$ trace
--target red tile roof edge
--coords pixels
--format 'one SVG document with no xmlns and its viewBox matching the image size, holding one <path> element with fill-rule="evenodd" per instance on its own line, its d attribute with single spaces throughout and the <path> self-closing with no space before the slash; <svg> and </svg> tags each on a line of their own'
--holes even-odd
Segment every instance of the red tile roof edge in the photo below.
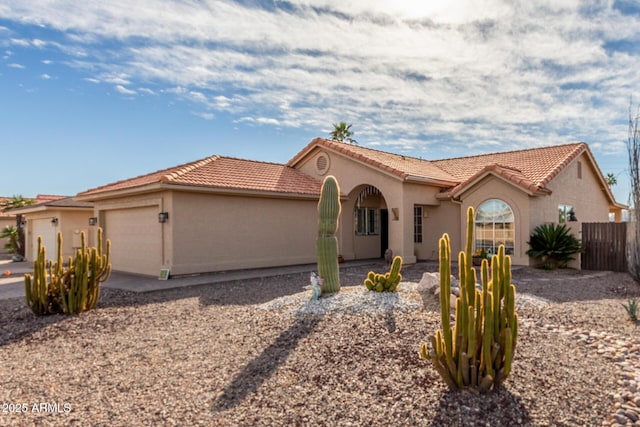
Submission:
<svg viewBox="0 0 640 427">
<path fill-rule="evenodd" d="M 463 192 L 470 186 L 486 175 L 493 174 L 497 175 L 505 179 L 515 185 L 530 193 L 534 193 L 544 191 L 544 189 L 525 177 L 518 169 L 494 163 L 486 166 L 465 181 L 452 188 L 449 193 L 452 197 L 456 197 Z"/>
</svg>

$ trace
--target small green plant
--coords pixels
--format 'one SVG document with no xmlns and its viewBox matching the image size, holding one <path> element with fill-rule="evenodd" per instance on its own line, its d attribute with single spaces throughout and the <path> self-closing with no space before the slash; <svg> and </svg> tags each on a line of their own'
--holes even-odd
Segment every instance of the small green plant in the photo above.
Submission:
<svg viewBox="0 0 640 427">
<path fill-rule="evenodd" d="M 399 256 L 395 256 L 389 271 L 385 274 L 377 274 L 372 271 L 369 272 L 367 277 L 364 282 L 364 284 L 369 291 L 384 292 L 395 292 L 402 278 L 400 272 L 402 265 L 402 258 Z"/>
<path fill-rule="evenodd" d="M 46 250 L 42 243 L 42 238 L 38 236 L 38 255 L 34 265 L 33 275 L 25 273 L 25 291 L 27 304 L 36 315 L 42 315 L 62 313 L 71 314 L 77 314 L 95 307 L 99 296 L 100 284 L 108 279 L 111 271 L 111 264 L 109 263 L 110 241 L 106 241 L 106 250 L 103 254 L 102 243 L 102 229 L 98 228 L 98 246 L 87 248 L 84 233 L 81 233 L 81 248 L 76 251 L 75 257 L 69 257 L 67 267 L 64 266 L 61 252 L 62 244 L 62 234 L 58 232 L 57 241 L 57 260 L 53 262 L 46 259 Z"/>
<path fill-rule="evenodd" d="M 638 321 L 638 317 L 640 314 L 640 310 L 639 301 L 635 298 L 628 300 L 628 304 L 622 304 L 622 305 L 625 309 L 630 320 L 634 322 Z"/>
<path fill-rule="evenodd" d="M 531 257 L 539 260 L 543 268 L 548 269 L 565 268 L 569 261 L 574 260 L 573 255 L 582 251 L 582 246 L 580 241 L 570 233 L 570 229 L 564 224 L 543 224 L 536 227 L 531 235 L 528 243 L 530 247 L 526 254 Z"/>
<path fill-rule="evenodd" d="M 19 232 L 17 226 L 9 225 L 4 227 L 0 233 L 0 238 L 6 238 L 7 242 L 5 243 L 4 248 L 10 254 L 14 255 L 19 253 L 20 244 L 19 241 Z"/>
</svg>

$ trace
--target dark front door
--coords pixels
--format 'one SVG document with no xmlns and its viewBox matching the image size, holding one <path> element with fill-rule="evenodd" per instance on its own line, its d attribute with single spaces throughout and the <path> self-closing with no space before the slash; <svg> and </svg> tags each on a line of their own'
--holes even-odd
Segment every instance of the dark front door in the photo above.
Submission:
<svg viewBox="0 0 640 427">
<path fill-rule="evenodd" d="M 389 242 L 388 227 L 388 209 L 381 209 L 380 214 L 380 232 L 381 240 L 380 257 L 383 258 L 386 250 L 388 249 Z"/>
</svg>

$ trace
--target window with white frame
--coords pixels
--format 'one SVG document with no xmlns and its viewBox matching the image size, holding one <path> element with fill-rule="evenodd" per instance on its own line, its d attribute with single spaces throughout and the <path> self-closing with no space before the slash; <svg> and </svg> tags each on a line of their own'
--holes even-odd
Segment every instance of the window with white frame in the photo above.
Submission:
<svg viewBox="0 0 640 427">
<path fill-rule="evenodd" d="M 379 213 L 379 209 L 365 208 L 356 208 L 355 213 L 355 225 L 356 235 L 378 235 L 380 231 L 379 223 L 380 223 Z"/>
<path fill-rule="evenodd" d="M 420 206 L 414 206 L 414 243 L 423 243 L 423 208 Z"/>
<path fill-rule="evenodd" d="M 499 246 L 504 244 L 506 255 L 513 255 L 515 246 L 515 220 L 513 212 L 510 206 L 500 199 L 491 199 L 482 203 L 476 211 L 475 220 L 475 249 L 484 251 L 490 254 L 496 254 Z"/>
</svg>

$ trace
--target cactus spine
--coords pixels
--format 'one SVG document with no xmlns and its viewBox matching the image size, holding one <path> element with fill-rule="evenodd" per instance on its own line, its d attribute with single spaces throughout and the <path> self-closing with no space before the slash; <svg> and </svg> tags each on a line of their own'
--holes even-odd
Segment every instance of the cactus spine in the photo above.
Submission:
<svg viewBox="0 0 640 427">
<path fill-rule="evenodd" d="M 69 257 L 67 267 L 63 267 L 62 256 L 62 235 L 58 232 L 57 245 L 57 259 L 55 263 L 46 260 L 46 251 L 42 244 L 42 239 L 38 237 L 38 257 L 34 264 L 34 275 L 25 274 L 25 287 L 27 303 L 34 313 L 39 315 L 59 313 L 76 314 L 94 308 L 98 302 L 100 284 L 108 279 L 111 271 L 111 266 L 109 262 L 110 246 L 110 240 L 106 241 L 106 250 L 103 254 L 103 240 L 102 229 L 98 228 L 98 247 L 87 248 L 85 234 L 81 233 L 81 248 L 77 250 L 75 257 Z"/>
<path fill-rule="evenodd" d="M 335 235 L 338 227 L 338 221 L 341 209 L 340 198 L 340 191 L 338 183 L 335 177 L 331 176 L 327 176 L 323 182 L 318 208 L 319 219 L 318 224 L 318 233 L 316 245 L 318 262 L 318 275 L 324 280 L 321 290 L 322 294 L 338 292 L 340 288 L 340 284 L 338 260 L 338 241 Z"/>
<path fill-rule="evenodd" d="M 402 265 L 402 258 L 399 256 L 395 256 L 393 260 L 392 264 L 388 273 L 384 274 L 377 274 L 371 271 L 368 275 L 364 282 L 367 289 L 379 292 L 395 292 L 399 283 L 402 279 L 400 272 Z"/>
<path fill-rule="evenodd" d="M 510 372 L 517 339 L 517 314 L 515 310 L 515 287 L 511 282 L 511 258 L 505 255 L 504 246 L 500 246 L 498 252 L 491 260 L 491 279 L 489 279 L 489 265 L 487 259 L 483 260 L 481 267 L 481 277 L 482 291 L 475 288 L 476 272 L 471 263 L 474 212 L 472 207 L 467 210 L 467 240 L 465 250 L 459 254 L 460 293 L 455 302 L 455 323 L 451 328 L 450 315 L 450 242 L 447 234 L 443 235 L 439 243 L 440 278 L 441 284 L 440 297 L 442 328 L 430 337 L 431 348 L 427 343 L 422 343 L 419 354 L 422 359 L 429 360 L 448 386 L 453 389 L 478 388 L 483 391 L 489 390 L 503 383 Z"/>
</svg>

